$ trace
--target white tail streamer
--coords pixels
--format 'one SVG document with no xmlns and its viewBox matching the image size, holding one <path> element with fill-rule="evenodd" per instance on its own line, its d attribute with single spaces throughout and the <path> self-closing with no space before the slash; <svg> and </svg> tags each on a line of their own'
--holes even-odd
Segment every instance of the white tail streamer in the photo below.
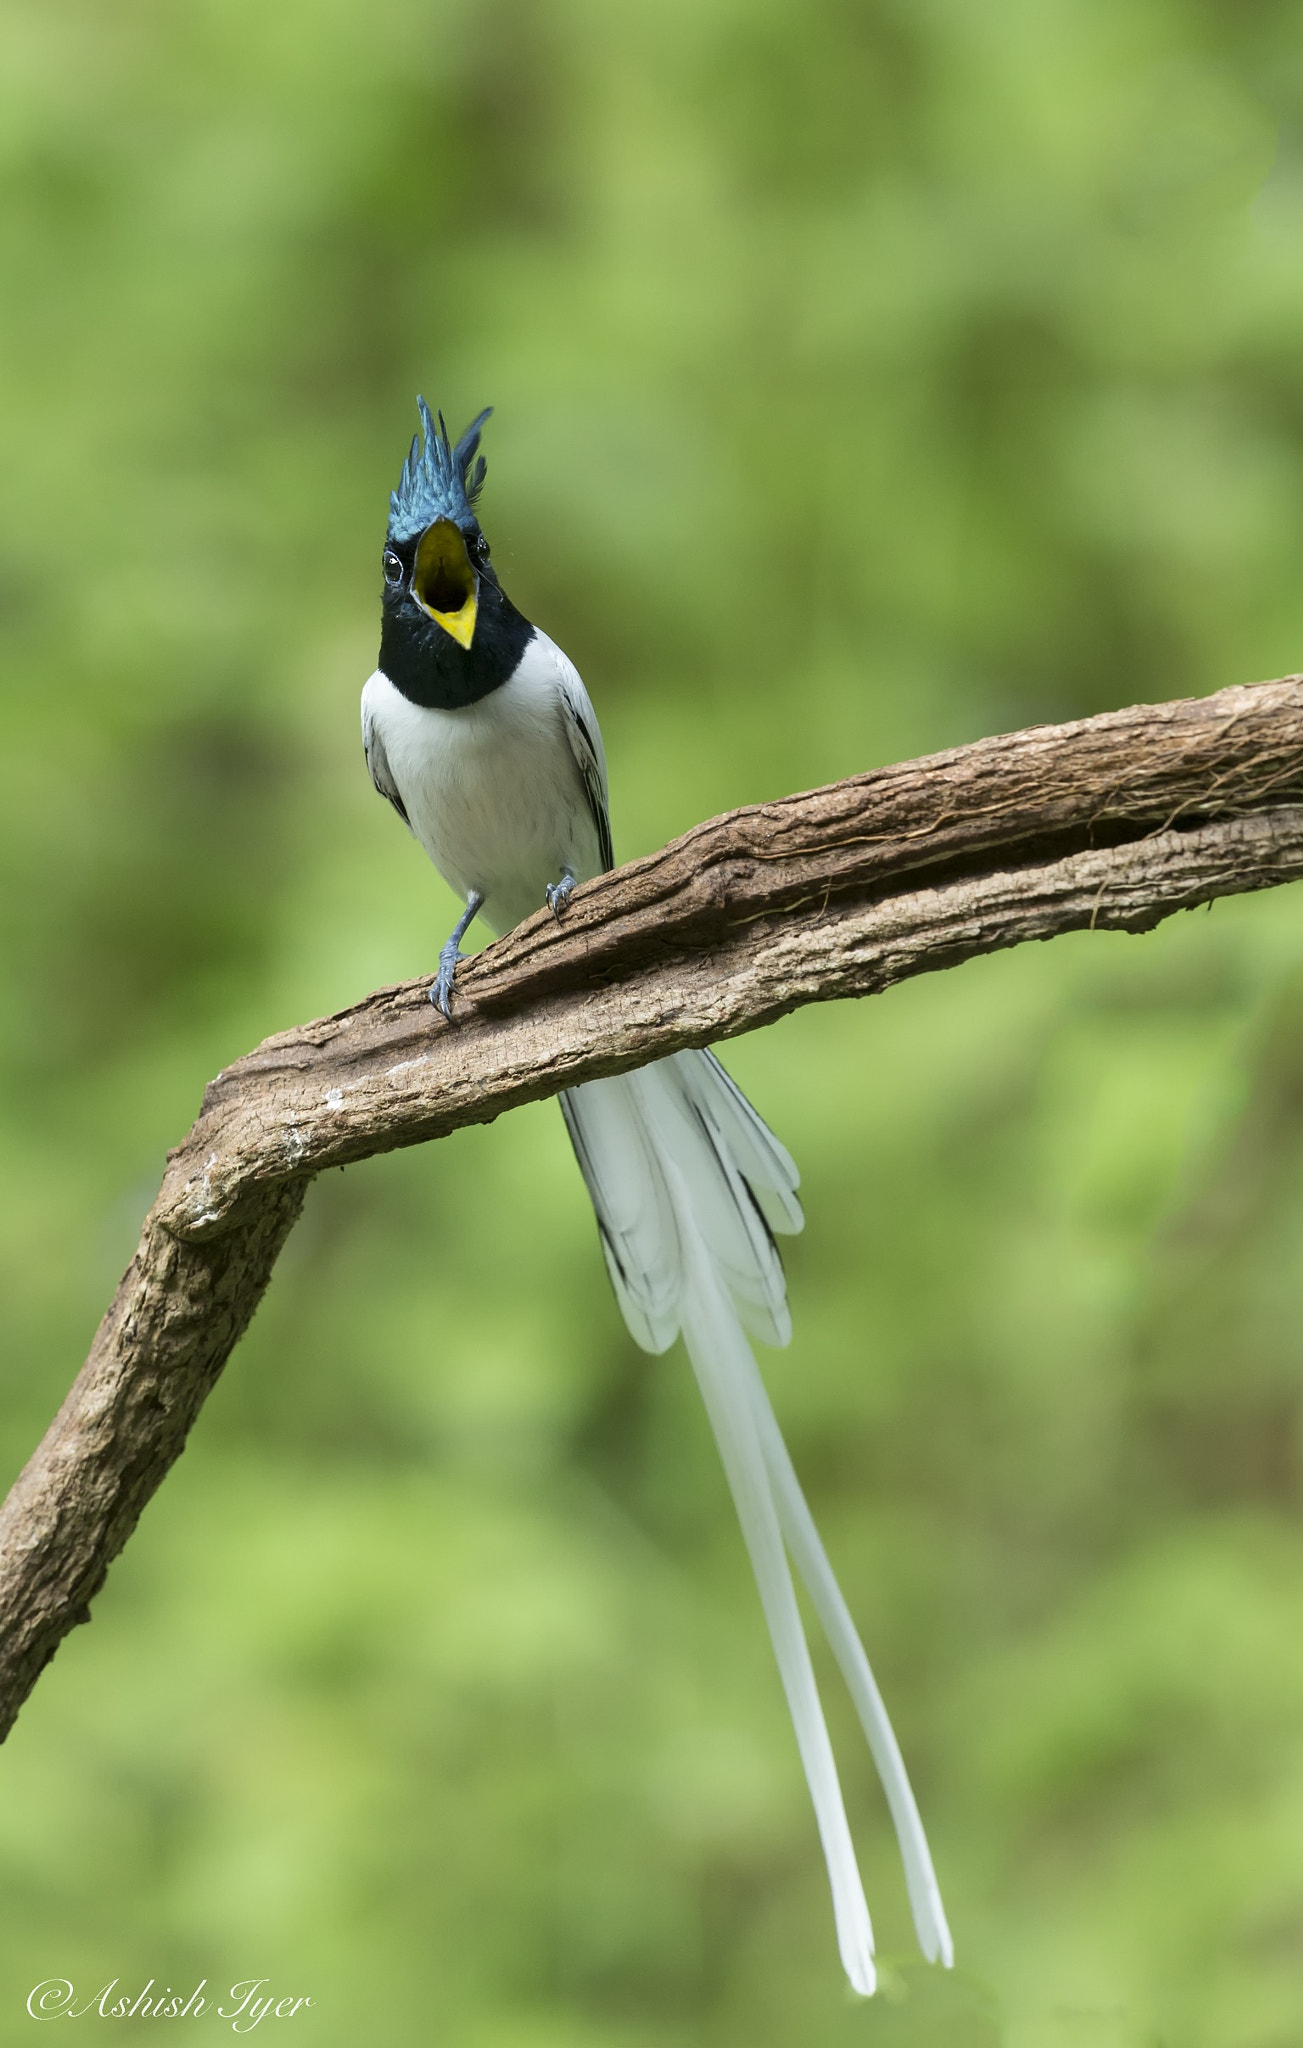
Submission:
<svg viewBox="0 0 1303 2048">
<path fill-rule="evenodd" d="M 595 1211 L 616 1297 L 635 1340 L 648 1351 L 663 1352 L 681 1329 L 722 1458 L 770 1632 L 827 1863 L 840 1953 L 851 1985 L 866 1996 L 875 1986 L 871 1924 L 788 1560 L 799 1570 L 845 1680 L 884 1788 L 900 1846 L 919 1943 L 928 1959 L 952 1965 L 953 1948 L 921 1819 L 885 1706 L 799 1484 L 745 1332 L 782 1345 L 790 1335 L 784 1278 L 771 1232 L 801 1229 L 795 1164 L 710 1053 L 683 1053 L 626 1077 L 585 1084 L 560 1100 Z"/>
<path fill-rule="evenodd" d="M 759 1440 L 776 1497 L 778 1519 L 789 1550 L 814 1605 L 853 1702 L 881 1780 L 899 1842 L 919 1945 L 928 1960 L 953 1967 L 953 1944 L 924 1830 L 898 1743 L 857 1630 L 833 1572 L 753 1357 L 749 1357 L 751 1394 Z"/>
<path fill-rule="evenodd" d="M 751 1363 L 745 1337 L 706 1259 L 696 1247 L 688 1250 L 683 1301 L 683 1333 L 726 1473 L 753 1568 L 789 1708 L 828 1869 L 838 1943 L 844 1969 L 853 1987 L 864 1996 L 872 1995 L 876 1982 L 873 1934 L 832 1751 L 786 1555 L 742 1355 Z"/>
</svg>

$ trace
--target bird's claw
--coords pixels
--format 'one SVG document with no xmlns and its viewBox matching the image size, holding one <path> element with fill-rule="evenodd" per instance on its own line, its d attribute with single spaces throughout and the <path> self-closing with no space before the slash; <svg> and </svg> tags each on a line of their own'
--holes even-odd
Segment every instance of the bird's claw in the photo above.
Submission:
<svg viewBox="0 0 1303 2048">
<path fill-rule="evenodd" d="M 438 975 L 429 992 L 429 1001 L 451 1022 L 451 1002 L 457 965 L 465 956 L 461 953 L 459 942 L 469 926 L 482 907 L 484 898 L 481 892 L 471 892 L 468 897 L 465 911 L 440 951 Z"/>
<path fill-rule="evenodd" d="M 428 993 L 430 1003 L 441 1011 L 445 1018 L 450 1022 L 452 1017 L 451 1002 L 457 965 L 464 957 L 454 939 L 450 939 L 440 951 L 438 974 Z"/>
<path fill-rule="evenodd" d="M 548 885 L 545 892 L 547 904 L 557 922 L 560 923 L 560 916 L 576 886 L 576 878 L 572 871 L 567 868 L 562 871 L 561 881 Z"/>
</svg>

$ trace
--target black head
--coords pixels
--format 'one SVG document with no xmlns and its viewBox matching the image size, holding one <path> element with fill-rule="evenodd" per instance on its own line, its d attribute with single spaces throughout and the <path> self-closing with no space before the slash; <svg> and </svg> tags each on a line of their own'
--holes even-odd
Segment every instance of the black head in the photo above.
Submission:
<svg viewBox="0 0 1303 2048">
<path fill-rule="evenodd" d="M 487 470 L 482 456 L 475 462 L 481 430 L 491 408 L 480 414 L 453 448 L 440 414 L 437 425 L 423 399 L 417 399 L 425 436 L 414 438 L 397 490 L 391 494 L 389 527 L 383 558 L 382 632 L 379 667 L 397 689 L 417 704 L 454 710 L 476 701 L 508 681 L 534 631 L 501 591 L 474 508 Z"/>
</svg>

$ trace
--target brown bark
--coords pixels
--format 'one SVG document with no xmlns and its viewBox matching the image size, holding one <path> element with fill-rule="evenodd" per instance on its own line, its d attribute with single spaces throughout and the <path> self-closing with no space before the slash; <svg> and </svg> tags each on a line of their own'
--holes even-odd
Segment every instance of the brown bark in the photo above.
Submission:
<svg viewBox="0 0 1303 2048">
<path fill-rule="evenodd" d="M 315 1172 L 425 1140 L 576 1083 L 755 1028 L 806 1002 L 879 992 L 902 979 L 1022 942 L 1082 928 L 1146 930 L 1176 910 L 1303 876 L 1303 678 L 1294 678 L 992 739 L 712 820 L 656 854 L 581 888 L 558 926 L 542 912 L 463 969 L 452 1026 L 430 1009 L 427 979 L 379 991 L 354 1008 L 273 1037 L 215 1078 L 187 1140 L 174 1152 L 136 1253 L 64 1405 L 0 1511 L 0 1736 L 7 1731 L 44 1664 L 88 1607 L 254 1310 Z"/>
</svg>

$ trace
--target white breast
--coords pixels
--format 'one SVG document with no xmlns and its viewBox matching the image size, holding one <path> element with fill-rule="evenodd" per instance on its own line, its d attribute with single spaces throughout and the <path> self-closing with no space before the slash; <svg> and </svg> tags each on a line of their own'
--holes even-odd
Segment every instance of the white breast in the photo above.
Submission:
<svg viewBox="0 0 1303 2048">
<path fill-rule="evenodd" d="M 492 930 L 504 932 L 544 905 L 546 889 L 568 865 L 581 881 L 601 871 L 597 832 L 566 726 L 562 688 L 563 668 L 578 683 L 571 665 L 550 640 L 536 631 L 511 679 L 477 703 L 452 711 L 411 704 L 379 670 L 366 683 L 362 700 L 363 726 L 376 734 L 415 835 L 443 877 L 464 900 L 474 892 L 484 897 L 483 918 Z"/>
</svg>

